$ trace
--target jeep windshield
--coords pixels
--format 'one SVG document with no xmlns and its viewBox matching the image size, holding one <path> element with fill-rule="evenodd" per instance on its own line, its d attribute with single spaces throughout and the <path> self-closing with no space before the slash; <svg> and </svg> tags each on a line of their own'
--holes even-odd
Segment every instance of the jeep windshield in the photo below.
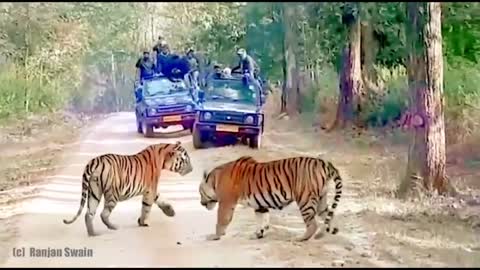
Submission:
<svg viewBox="0 0 480 270">
<path fill-rule="evenodd" d="M 145 96 L 166 95 L 184 92 L 188 91 L 188 90 L 183 81 L 173 82 L 167 78 L 160 78 L 162 79 L 158 79 L 144 82 L 144 90 Z"/>
<path fill-rule="evenodd" d="M 252 104 L 256 104 L 256 94 L 253 86 L 245 85 L 242 81 L 230 80 L 213 80 L 210 84 L 205 94 L 205 98 L 208 100 L 215 100 L 231 102 L 240 103 Z"/>
</svg>

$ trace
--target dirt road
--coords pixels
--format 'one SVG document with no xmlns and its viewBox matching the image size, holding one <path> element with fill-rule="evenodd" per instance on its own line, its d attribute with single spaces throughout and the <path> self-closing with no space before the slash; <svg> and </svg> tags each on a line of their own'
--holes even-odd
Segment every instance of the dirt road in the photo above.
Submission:
<svg viewBox="0 0 480 270">
<path fill-rule="evenodd" d="M 386 162 L 396 161 L 387 151 L 380 157 L 369 155 L 361 146 L 357 149 L 333 137 L 316 138 L 314 134 L 303 134 L 290 122 L 272 121 L 268 124 L 261 150 L 253 150 L 241 145 L 199 150 L 194 150 L 189 133 L 169 138 L 145 139 L 135 131 L 134 117 L 132 113 L 121 113 L 113 115 L 92 127 L 78 144 L 71 150 L 65 153 L 63 164 L 54 176 L 50 177 L 35 199 L 23 202 L 17 209 L 19 216 L 13 219 L 15 231 L 7 244 L 2 243 L 3 266 L 16 267 L 54 267 L 158 266 L 196 267 L 273 266 L 389 266 L 479 266 L 480 251 L 474 249 L 479 239 L 476 231 L 461 224 L 455 224 L 450 220 L 443 220 L 438 224 L 424 217 L 420 221 L 412 217 L 412 210 L 405 205 L 401 206 L 376 193 L 379 186 L 366 179 L 380 179 L 371 168 L 371 161 L 375 160 L 379 167 L 389 169 Z M 273 213 L 271 218 L 272 228 L 263 240 L 250 240 L 256 226 L 252 209 L 238 207 L 226 236 L 219 241 L 211 242 L 205 240 L 206 235 L 214 231 L 216 211 L 208 211 L 199 204 L 198 184 L 203 170 L 245 154 L 253 155 L 260 161 L 301 154 L 325 156 L 337 163 L 345 180 L 345 189 L 334 222 L 340 229 L 340 234 L 302 243 L 291 242 L 303 232 L 304 225 L 295 206 Z M 72 225 L 64 225 L 62 220 L 73 216 L 77 211 L 80 198 L 81 174 L 85 163 L 94 156 L 108 152 L 130 154 L 138 151 L 149 144 L 160 142 L 173 142 L 177 140 L 183 141 L 193 160 L 194 171 L 185 177 L 164 173 L 158 191 L 173 203 L 177 215 L 172 218 L 167 217 L 157 208 L 152 209 L 150 227 L 138 228 L 136 221 L 140 213 L 141 203 L 140 197 L 119 204 L 111 216 L 111 221 L 120 226 L 117 231 L 108 230 L 99 219 L 100 207 L 94 221 L 95 229 L 100 235 L 96 237 L 87 237 L 83 215 Z M 30 248 L 58 248 L 64 251 L 61 257 L 40 258 L 30 256 Z M 92 250 L 91 257 L 66 257 L 65 248 Z M 14 249 L 26 248 L 25 257 L 14 256 Z M 385 190 L 386 183 L 382 183 L 381 190 Z M 435 228 L 451 228 L 442 231 Z M 371 188 L 365 189 L 366 182 Z M 446 260 L 445 254 L 452 257 Z"/>
</svg>

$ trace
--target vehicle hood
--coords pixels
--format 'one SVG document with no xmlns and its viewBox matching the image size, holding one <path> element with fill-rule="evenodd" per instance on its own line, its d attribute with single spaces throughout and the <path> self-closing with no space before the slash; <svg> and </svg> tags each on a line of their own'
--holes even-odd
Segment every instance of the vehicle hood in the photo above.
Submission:
<svg viewBox="0 0 480 270">
<path fill-rule="evenodd" d="M 145 103 L 150 106 L 158 106 L 169 105 L 180 104 L 191 103 L 194 101 L 189 93 L 174 93 L 176 94 L 162 95 L 157 95 L 145 97 Z"/>
<path fill-rule="evenodd" d="M 257 106 L 249 104 L 235 103 L 229 103 L 213 101 L 207 101 L 203 103 L 202 109 L 206 110 L 221 111 L 233 111 L 247 113 L 255 113 L 259 112 L 259 108 L 257 108 Z"/>
</svg>

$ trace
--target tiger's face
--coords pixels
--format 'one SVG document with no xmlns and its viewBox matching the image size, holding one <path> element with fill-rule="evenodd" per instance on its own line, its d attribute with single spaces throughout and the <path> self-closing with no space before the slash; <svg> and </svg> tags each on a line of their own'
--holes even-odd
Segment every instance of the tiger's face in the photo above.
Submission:
<svg viewBox="0 0 480 270">
<path fill-rule="evenodd" d="M 180 142 L 177 142 L 172 150 L 167 153 L 164 164 L 164 169 L 174 172 L 178 173 L 183 176 L 193 171 L 193 167 L 189 155 L 185 148 L 182 146 Z"/>
<path fill-rule="evenodd" d="M 209 173 L 205 171 L 204 171 L 202 180 L 199 187 L 199 191 L 201 199 L 200 203 L 201 203 L 202 206 L 206 207 L 207 210 L 211 210 L 215 208 L 217 201 L 218 203 L 217 198 L 214 187 L 215 179 L 215 174 L 213 171 Z"/>
</svg>

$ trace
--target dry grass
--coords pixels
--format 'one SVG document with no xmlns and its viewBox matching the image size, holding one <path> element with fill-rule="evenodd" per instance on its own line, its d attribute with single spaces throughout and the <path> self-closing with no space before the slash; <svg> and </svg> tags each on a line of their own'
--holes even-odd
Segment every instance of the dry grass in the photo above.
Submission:
<svg viewBox="0 0 480 270">
<path fill-rule="evenodd" d="M 51 114 L 38 116 L 30 116 L 22 120 L 3 123 L 0 135 L 0 147 L 2 151 L 0 158 L 0 192 L 21 186 L 29 186 L 33 181 L 37 181 L 44 175 L 51 172 L 54 162 L 65 146 L 77 139 L 78 131 L 88 123 L 92 118 L 84 116 L 79 116 L 62 113 Z"/>
</svg>

